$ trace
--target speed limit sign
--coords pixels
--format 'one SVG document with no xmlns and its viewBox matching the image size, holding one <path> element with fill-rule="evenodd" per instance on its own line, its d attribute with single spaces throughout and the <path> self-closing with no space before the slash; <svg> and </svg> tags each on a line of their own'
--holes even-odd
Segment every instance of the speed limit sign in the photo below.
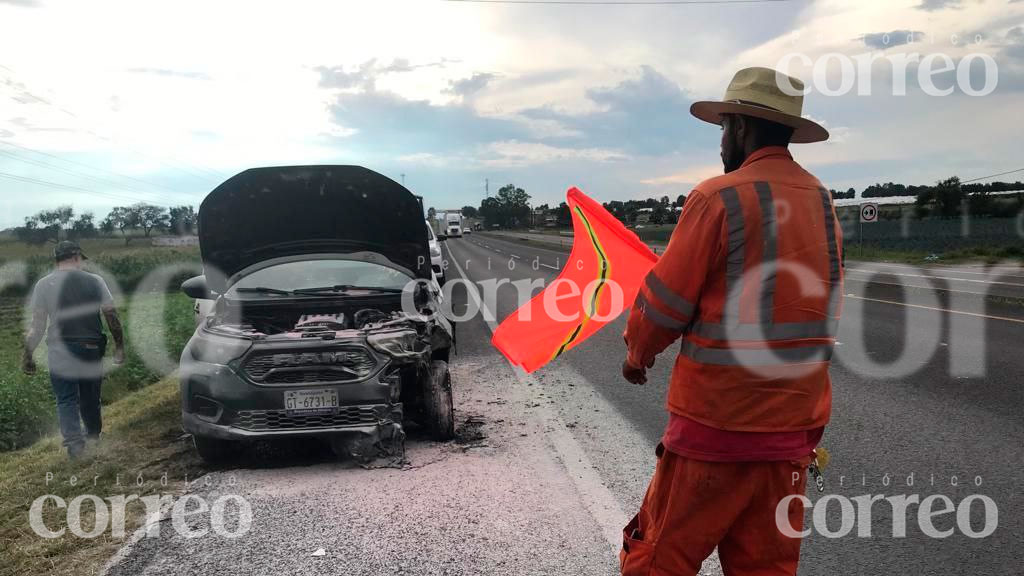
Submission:
<svg viewBox="0 0 1024 576">
<path fill-rule="evenodd" d="M 877 204 L 871 203 L 866 203 L 861 205 L 860 210 L 860 222 L 877 222 L 878 218 L 878 208 Z"/>
</svg>

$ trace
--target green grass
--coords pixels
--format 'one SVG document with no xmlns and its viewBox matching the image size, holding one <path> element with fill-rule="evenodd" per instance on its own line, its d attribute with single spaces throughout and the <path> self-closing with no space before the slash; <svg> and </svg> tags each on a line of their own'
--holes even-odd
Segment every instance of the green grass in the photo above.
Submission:
<svg viewBox="0 0 1024 576">
<path fill-rule="evenodd" d="M 845 242 L 846 258 L 850 260 L 923 264 L 934 262 L 951 264 L 974 263 L 992 264 L 1009 261 L 1018 262 L 1024 260 L 1024 246 L 1017 240 L 1003 244 L 983 245 L 935 252 L 931 251 L 910 249 L 900 250 L 878 248 L 869 243 L 863 246 L 855 239 Z M 633 230 L 642 241 L 649 243 L 666 244 L 674 229 L 674 224 L 651 225 L 643 224 L 644 228 Z M 538 233 L 558 235 L 559 229 L 538 229 Z M 914 242 L 907 242 L 908 247 Z"/>
<path fill-rule="evenodd" d="M 19 298 L 0 298 L 0 392 L 0 450 L 8 450 L 25 446 L 55 428 L 55 406 L 45 362 L 45 344 L 35 353 L 40 370 L 33 376 L 25 376 L 20 369 L 24 320 L 23 300 Z M 103 402 L 109 403 L 158 380 L 162 376 L 146 365 L 139 356 L 139 350 L 161 345 L 151 340 L 162 331 L 165 354 L 175 368 L 181 351 L 194 329 L 192 301 L 183 294 L 171 292 L 136 295 L 119 307 L 123 322 L 127 330 L 127 356 L 125 364 L 115 369 L 105 378 L 103 388 Z M 108 357 L 113 353 L 112 341 L 108 348 Z M 161 315 L 159 308 L 163 305 L 164 309 Z"/>
<path fill-rule="evenodd" d="M 193 257 L 198 258 L 198 247 L 155 247 L 150 244 L 150 239 L 142 238 L 135 238 L 127 245 L 122 238 L 111 238 L 94 238 L 84 239 L 79 242 L 84 253 L 89 257 L 94 259 L 104 257 L 142 254 L 154 251 L 174 251 L 191 253 Z M 0 240 L 0 260 L 26 259 L 37 257 L 51 259 L 54 245 L 52 242 L 39 245 L 31 245 L 8 238 Z"/>
<path fill-rule="evenodd" d="M 71 462 L 67 459 L 56 436 L 49 436 L 24 449 L 0 454 L 0 554 L 0 574 L 25 576 L 79 574 L 96 574 L 125 539 L 112 537 L 109 530 L 99 537 L 91 539 L 79 538 L 69 531 L 55 539 L 41 538 L 30 528 L 28 512 L 32 502 L 41 495 L 54 494 L 68 501 L 81 494 L 93 494 L 101 498 L 118 495 L 176 494 L 181 492 L 186 482 L 200 476 L 202 468 L 189 443 L 181 436 L 178 388 L 174 377 L 169 377 L 145 389 L 126 395 L 104 408 L 105 428 L 102 444 L 89 446 L 82 460 Z M 128 505 L 125 527 L 127 539 L 144 518 L 144 507 L 136 501 Z M 52 506 L 44 509 L 43 520 L 49 528 L 57 530 L 67 519 Z M 83 508 L 82 526 L 87 530 L 93 526 L 92 507 L 87 503 Z M 140 473 L 145 483 L 141 486 L 135 484 Z M 167 485 L 162 485 L 160 479 L 166 473 Z M 74 485 L 70 482 L 73 476 L 79 481 Z M 54 478 L 47 483 L 47 473 Z"/>
<path fill-rule="evenodd" d="M 936 253 L 909 250 L 904 251 L 881 249 L 868 245 L 862 246 L 853 241 L 845 245 L 846 256 L 847 260 L 917 264 L 941 263 L 950 264 L 978 263 L 985 264 L 997 264 L 1001 262 L 1019 262 L 1024 259 L 1024 249 L 1014 245 L 1006 246 L 979 246 Z"/>
<path fill-rule="evenodd" d="M 179 396 L 175 379 L 160 373 L 175 369 L 179 355 L 194 328 L 192 301 L 177 290 L 177 285 L 188 273 L 180 274 L 152 292 L 140 293 L 137 288 L 144 277 L 163 266 L 199 262 L 198 248 L 153 247 L 140 238 L 127 245 L 117 238 L 83 240 L 82 249 L 90 258 L 88 267 L 108 273 L 127 335 L 127 360 L 104 378 L 103 392 L 104 436 L 101 446 L 90 446 L 83 461 L 69 463 L 56 433 L 55 404 L 46 368 L 45 343 L 36 353 L 39 370 L 34 377 L 20 373 L 25 299 L 34 281 L 52 269 L 52 244 L 33 246 L 0 239 L 0 291 L 6 286 L 5 297 L 0 297 L 0 495 L 0 574 L 95 574 L 122 542 L 108 533 L 96 539 L 80 539 L 69 532 L 53 540 L 39 537 L 28 526 L 28 509 L 34 499 L 43 494 L 55 494 L 69 500 L 79 494 L 94 494 L 102 498 L 112 495 L 170 493 L 181 490 L 186 475 L 194 477 L 202 471 L 190 447 L 181 439 Z M 161 371 L 145 365 L 138 352 L 163 348 L 167 364 Z M 24 264 L 28 270 L 28 282 L 11 285 L 12 276 L 2 277 L 5 264 Z M 126 525 L 129 534 L 142 518 L 143 505 L 129 505 L 130 518 Z M 49 509 L 44 515 L 49 526 L 57 528 L 64 517 Z M 134 485 L 140 472 L 146 481 L 142 487 Z M 168 473 L 168 486 L 161 486 L 159 476 Z M 46 473 L 53 473 L 55 480 L 46 485 Z M 73 475 L 80 481 L 72 487 L 70 479 Z"/>
<path fill-rule="evenodd" d="M 162 266 L 186 263 L 198 264 L 200 259 L 198 247 L 154 247 L 140 240 L 126 246 L 122 240 L 110 238 L 85 239 L 81 243 L 83 251 L 88 257 L 86 268 L 92 271 L 102 273 L 112 285 L 111 290 L 127 292 L 134 290 L 147 275 Z M 35 281 L 50 271 L 54 265 L 52 253 L 53 244 L 32 245 L 11 241 L 0 241 L 0 294 L 8 296 L 28 295 Z M 2 271 L 5 265 L 11 266 L 22 265 L 27 266 L 27 277 L 25 282 L 18 282 L 14 274 L 6 275 Z M 189 276 L 190 272 L 182 272 L 169 283 L 172 287 Z"/>
</svg>

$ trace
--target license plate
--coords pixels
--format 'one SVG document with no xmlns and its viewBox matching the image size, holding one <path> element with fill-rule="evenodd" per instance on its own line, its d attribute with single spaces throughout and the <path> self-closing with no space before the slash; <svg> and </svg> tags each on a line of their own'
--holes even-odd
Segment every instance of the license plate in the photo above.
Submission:
<svg viewBox="0 0 1024 576">
<path fill-rule="evenodd" d="M 285 391 L 285 408 L 288 413 L 312 414 L 321 413 L 333 413 L 339 406 L 337 391 L 332 389 L 321 389 L 317 390 Z"/>
</svg>

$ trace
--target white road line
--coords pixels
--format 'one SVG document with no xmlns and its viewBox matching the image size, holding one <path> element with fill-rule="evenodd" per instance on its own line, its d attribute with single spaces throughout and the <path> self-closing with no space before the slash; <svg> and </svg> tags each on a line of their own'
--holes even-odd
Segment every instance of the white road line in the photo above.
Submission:
<svg viewBox="0 0 1024 576">
<path fill-rule="evenodd" d="M 622 528 L 628 519 L 615 497 L 603 482 L 601 476 L 591 463 L 588 456 L 560 419 L 545 403 L 536 408 L 534 413 L 553 424 L 548 436 L 559 459 L 565 467 L 589 513 L 595 519 L 610 547 L 613 554 L 617 554 L 622 544 Z M 448 247 L 452 263 L 460 276 L 466 280 L 466 291 L 480 310 L 484 310 L 485 305 L 474 284 L 468 277 Z M 521 384 L 526 386 L 540 385 L 535 378 L 518 367 L 512 367 L 512 371 Z M 482 317 L 492 334 L 497 329 L 497 322 L 486 314 Z"/>
<path fill-rule="evenodd" d="M 546 252 L 557 255 L 562 256 L 566 254 L 566 250 L 556 250 L 536 245 L 536 242 L 528 246 L 528 249 Z M 518 242 L 511 240 L 499 238 L 495 239 L 510 245 L 523 246 L 522 242 Z M 549 246 L 553 246 L 551 243 Z"/>
<path fill-rule="evenodd" d="M 953 277 L 924 275 L 882 271 L 875 271 L 871 272 L 855 269 L 848 269 L 847 273 L 856 273 L 875 276 L 882 275 L 888 275 L 910 277 L 936 279 L 960 282 L 966 282 L 984 284 L 996 284 L 1013 286 L 1024 287 L 1024 283 L 1007 282 L 986 280 L 958 278 Z"/>
<path fill-rule="evenodd" d="M 980 272 L 954 268 L 944 268 L 916 267 L 912 265 L 885 263 L 873 263 L 865 265 L 859 265 L 855 268 L 848 268 L 849 270 L 862 269 L 869 269 L 874 266 L 880 266 L 895 268 L 935 272 L 942 272 L 977 275 L 992 276 L 1000 276 L 1016 278 L 1024 278 L 1024 275 L 1012 274 L 1000 274 L 999 271 L 1024 272 L 1024 268 L 1020 267 L 994 267 L 986 272 Z"/>
<path fill-rule="evenodd" d="M 515 254 L 511 254 L 511 258 L 518 259 L 522 258 L 520 256 Z"/>
<path fill-rule="evenodd" d="M 868 284 L 894 286 L 927 290 L 932 290 L 936 292 L 941 292 L 957 294 L 966 294 L 976 296 L 984 296 L 989 295 L 987 292 L 979 291 L 956 290 L 934 286 L 925 286 L 913 284 L 905 284 L 897 282 L 885 282 L 874 280 L 869 281 L 847 276 L 846 280 L 852 282 L 859 282 L 864 284 Z M 993 294 L 994 297 L 1000 297 L 1000 295 Z M 1007 298 L 1014 298 L 1011 296 L 1004 296 Z"/>
<path fill-rule="evenodd" d="M 864 297 L 851 294 L 846 294 L 844 297 L 889 304 L 931 310 L 971 316 L 1005 321 L 1024 324 L 1024 319 L 1011 318 L 1007 317 L 989 315 L 949 309 L 901 302 L 889 300 Z"/>
</svg>

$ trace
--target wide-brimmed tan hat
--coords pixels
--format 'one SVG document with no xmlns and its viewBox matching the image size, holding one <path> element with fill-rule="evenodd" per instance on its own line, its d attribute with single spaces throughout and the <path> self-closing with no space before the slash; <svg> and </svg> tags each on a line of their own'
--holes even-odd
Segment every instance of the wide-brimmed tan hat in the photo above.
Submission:
<svg viewBox="0 0 1024 576">
<path fill-rule="evenodd" d="M 813 143 L 827 140 L 830 134 L 822 125 L 801 116 L 804 84 L 799 80 L 772 69 L 760 67 L 752 67 L 738 71 L 728 86 L 723 101 L 699 101 L 692 104 L 690 110 L 696 118 L 721 126 L 721 114 L 740 114 L 760 118 L 788 126 L 794 129 L 791 143 Z"/>
</svg>

